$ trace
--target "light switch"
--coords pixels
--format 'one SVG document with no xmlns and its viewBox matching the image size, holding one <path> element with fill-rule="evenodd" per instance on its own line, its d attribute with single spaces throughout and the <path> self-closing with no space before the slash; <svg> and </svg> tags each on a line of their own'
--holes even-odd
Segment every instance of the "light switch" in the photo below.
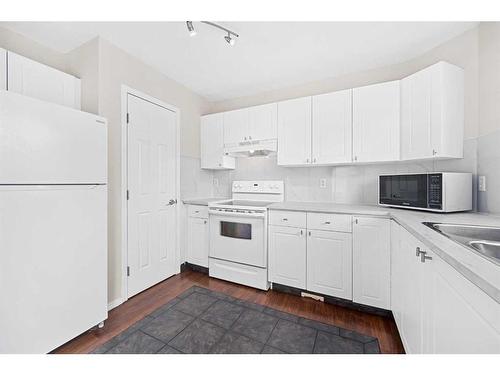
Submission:
<svg viewBox="0 0 500 375">
<path fill-rule="evenodd" d="M 321 178 L 320 181 L 320 188 L 326 188 L 327 186 L 327 182 L 325 178 Z"/>
<path fill-rule="evenodd" d="M 213 185 L 217 187 L 219 186 L 219 182 L 218 178 L 214 178 L 213 181 Z"/>
<path fill-rule="evenodd" d="M 484 192 L 486 191 L 486 176 L 482 175 L 484 176 L 479 176 L 478 180 L 479 182 L 479 188 L 478 186 L 479 191 Z"/>
</svg>

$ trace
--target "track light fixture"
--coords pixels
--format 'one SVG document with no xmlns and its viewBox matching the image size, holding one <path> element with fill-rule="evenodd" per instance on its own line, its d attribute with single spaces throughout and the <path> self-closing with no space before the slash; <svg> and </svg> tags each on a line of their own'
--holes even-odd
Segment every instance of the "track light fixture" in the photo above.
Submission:
<svg viewBox="0 0 500 375">
<path fill-rule="evenodd" d="M 193 26 L 192 21 L 186 21 L 187 26 L 190 36 L 195 36 L 197 33 Z"/>
<path fill-rule="evenodd" d="M 202 21 L 200 22 L 219 29 L 225 31 L 227 34 L 224 38 L 229 45 L 234 46 L 236 41 L 236 40 L 239 36 L 238 34 L 222 26 L 212 22 L 206 21 Z M 191 36 L 195 36 L 197 33 L 195 29 L 194 28 L 192 21 L 186 21 L 187 28 L 190 35 Z"/>
</svg>

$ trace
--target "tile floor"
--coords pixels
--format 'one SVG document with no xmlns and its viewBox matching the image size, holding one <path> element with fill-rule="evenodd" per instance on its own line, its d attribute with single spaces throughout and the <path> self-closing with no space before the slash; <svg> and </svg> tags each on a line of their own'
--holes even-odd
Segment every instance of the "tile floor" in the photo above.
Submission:
<svg viewBox="0 0 500 375">
<path fill-rule="evenodd" d="M 260 305 L 237 299 L 227 295 L 196 286 L 194 286 L 183 293 L 93 351 L 93 353 L 120 354 L 145 354 L 149 353 L 168 354 L 181 354 L 185 353 L 196 354 L 208 353 L 235 354 L 280 354 L 285 353 L 308 354 L 361 354 L 366 353 L 373 354 L 380 353 L 379 344 L 376 338 L 286 313 Z"/>
</svg>

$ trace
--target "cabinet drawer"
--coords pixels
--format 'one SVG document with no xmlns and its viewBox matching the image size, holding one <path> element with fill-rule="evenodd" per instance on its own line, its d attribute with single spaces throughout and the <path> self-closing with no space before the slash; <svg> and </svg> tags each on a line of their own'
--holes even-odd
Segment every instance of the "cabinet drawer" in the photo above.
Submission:
<svg viewBox="0 0 500 375">
<path fill-rule="evenodd" d="M 269 216 L 269 221 L 271 225 L 286 226 L 293 227 L 297 227 L 306 228 L 306 212 L 286 211 L 277 211 L 271 210 Z"/>
<path fill-rule="evenodd" d="M 207 206 L 193 205 L 188 205 L 188 216 L 190 217 L 203 218 L 208 218 L 208 208 Z"/>
<path fill-rule="evenodd" d="M 337 214 L 315 213 L 307 213 L 307 228 L 315 230 L 323 230 L 343 232 L 352 232 L 352 216 L 350 215 Z"/>
</svg>

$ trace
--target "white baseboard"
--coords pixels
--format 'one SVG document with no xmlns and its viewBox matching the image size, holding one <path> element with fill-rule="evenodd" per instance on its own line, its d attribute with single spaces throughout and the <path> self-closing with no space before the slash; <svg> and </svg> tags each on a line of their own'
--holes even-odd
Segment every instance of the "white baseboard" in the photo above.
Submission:
<svg viewBox="0 0 500 375">
<path fill-rule="evenodd" d="M 109 311 L 115 308 L 120 305 L 125 301 L 120 297 L 108 303 L 108 311 Z"/>
</svg>

